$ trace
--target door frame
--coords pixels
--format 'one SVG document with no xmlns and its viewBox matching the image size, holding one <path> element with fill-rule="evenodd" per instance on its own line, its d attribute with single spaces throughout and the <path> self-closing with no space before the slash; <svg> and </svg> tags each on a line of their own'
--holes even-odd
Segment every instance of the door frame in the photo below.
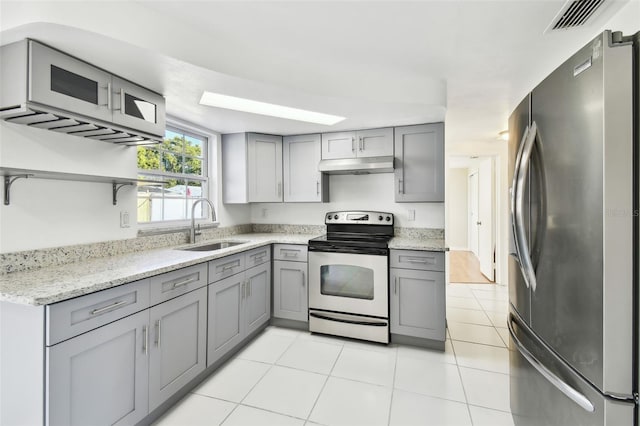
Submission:
<svg viewBox="0 0 640 426">
<path fill-rule="evenodd" d="M 494 283 L 501 285 L 508 285 L 508 275 L 509 231 L 510 221 L 509 217 L 508 146 L 507 141 L 498 141 L 494 142 L 485 142 L 463 143 L 448 147 L 445 157 L 446 168 L 445 172 L 446 180 L 445 191 L 449 194 L 449 171 L 454 168 L 460 168 L 460 159 L 469 160 L 470 157 L 493 157 L 494 193 L 494 244 L 495 250 Z M 450 234 L 450 230 L 453 225 L 449 220 L 449 197 L 445 195 L 445 237 Z M 449 274 L 447 274 L 447 284 L 449 281 Z M 449 260 L 447 255 L 447 270 Z"/>
</svg>

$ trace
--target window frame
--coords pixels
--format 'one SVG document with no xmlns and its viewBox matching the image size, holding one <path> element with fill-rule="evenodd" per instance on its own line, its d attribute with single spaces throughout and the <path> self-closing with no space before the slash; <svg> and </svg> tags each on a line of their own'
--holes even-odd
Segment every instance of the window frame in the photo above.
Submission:
<svg viewBox="0 0 640 426">
<path fill-rule="evenodd" d="M 160 170 L 139 169 L 136 162 L 136 170 L 139 177 L 162 180 L 171 179 L 182 181 L 187 185 L 189 181 L 197 181 L 202 182 L 202 191 L 200 197 L 189 197 L 185 196 L 185 200 L 207 198 L 213 203 L 216 213 L 216 221 L 212 223 L 210 211 L 206 203 L 201 204 L 204 209 L 204 217 L 195 219 L 196 223 L 209 225 L 215 227 L 219 226 L 217 200 L 215 196 L 215 182 L 216 173 L 211 168 L 212 162 L 212 151 L 215 147 L 216 133 L 212 131 L 175 118 L 167 117 L 166 130 L 197 139 L 202 141 L 202 176 L 182 173 L 167 172 Z M 139 228 L 143 231 L 149 231 L 155 228 L 160 229 L 177 228 L 182 229 L 191 225 L 191 218 L 173 219 L 137 222 Z M 136 219 L 138 209 L 137 205 L 139 199 L 136 194 Z M 165 212 L 163 206 L 163 217 Z"/>
</svg>

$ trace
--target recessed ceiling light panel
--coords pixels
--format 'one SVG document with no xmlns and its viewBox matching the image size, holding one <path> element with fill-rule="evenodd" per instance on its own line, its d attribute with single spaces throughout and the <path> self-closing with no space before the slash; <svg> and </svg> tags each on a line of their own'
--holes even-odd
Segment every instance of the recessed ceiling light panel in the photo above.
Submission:
<svg viewBox="0 0 640 426">
<path fill-rule="evenodd" d="M 326 125 L 333 125 L 344 120 L 344 117 L 327 114 L 262 102 L 205 91 L 201 97 L 200 104 L 215 107 L 233 110 L 294 120 Z"/>
</svg>

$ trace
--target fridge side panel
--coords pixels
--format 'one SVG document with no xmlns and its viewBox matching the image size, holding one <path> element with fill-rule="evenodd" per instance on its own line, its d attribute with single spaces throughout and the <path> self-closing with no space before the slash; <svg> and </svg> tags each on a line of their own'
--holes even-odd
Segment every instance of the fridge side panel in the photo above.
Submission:
<svg viewBox="0 0 640 426">
<path fill-rule="evenodd" d="M 632 45 L 628 44 L 616 47 L 610 47 L 606 38 L 602 49 L 603 59 L 604 113 L 603 178 L 604 215 L 603 224 L 603 358 L 603 391 L 615 394 L 632 395 L 632 386 L 633 298 L 633 220 L 633 86 Z"/>
</svg>

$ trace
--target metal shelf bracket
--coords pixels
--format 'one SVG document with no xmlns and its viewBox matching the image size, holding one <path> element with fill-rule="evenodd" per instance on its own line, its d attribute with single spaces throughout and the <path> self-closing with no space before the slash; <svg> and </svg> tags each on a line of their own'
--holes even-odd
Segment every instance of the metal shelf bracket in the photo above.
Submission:
<svg viewBox="0 0 640 426">
<path fill-rule="evenodd" d="M 113 189 L 113 205 L 117 205 L 117 194 L 120 189 L 126 186 L 131 186 L 135 184 L 133 183 L 125 183 L 119 184 L 114 182 L 112 187 Z"/>
<path fill-rule="evenodd" d="M 25 178 L 26 179 L 33 176 L 33 174 L 20 174 L 22 175 L 9 176 L 5 176 L 4 179 L 4 205 L 10 205 L 10 190 L 13 183 L 17 180 L 21 178 Z"/>
</svg>

